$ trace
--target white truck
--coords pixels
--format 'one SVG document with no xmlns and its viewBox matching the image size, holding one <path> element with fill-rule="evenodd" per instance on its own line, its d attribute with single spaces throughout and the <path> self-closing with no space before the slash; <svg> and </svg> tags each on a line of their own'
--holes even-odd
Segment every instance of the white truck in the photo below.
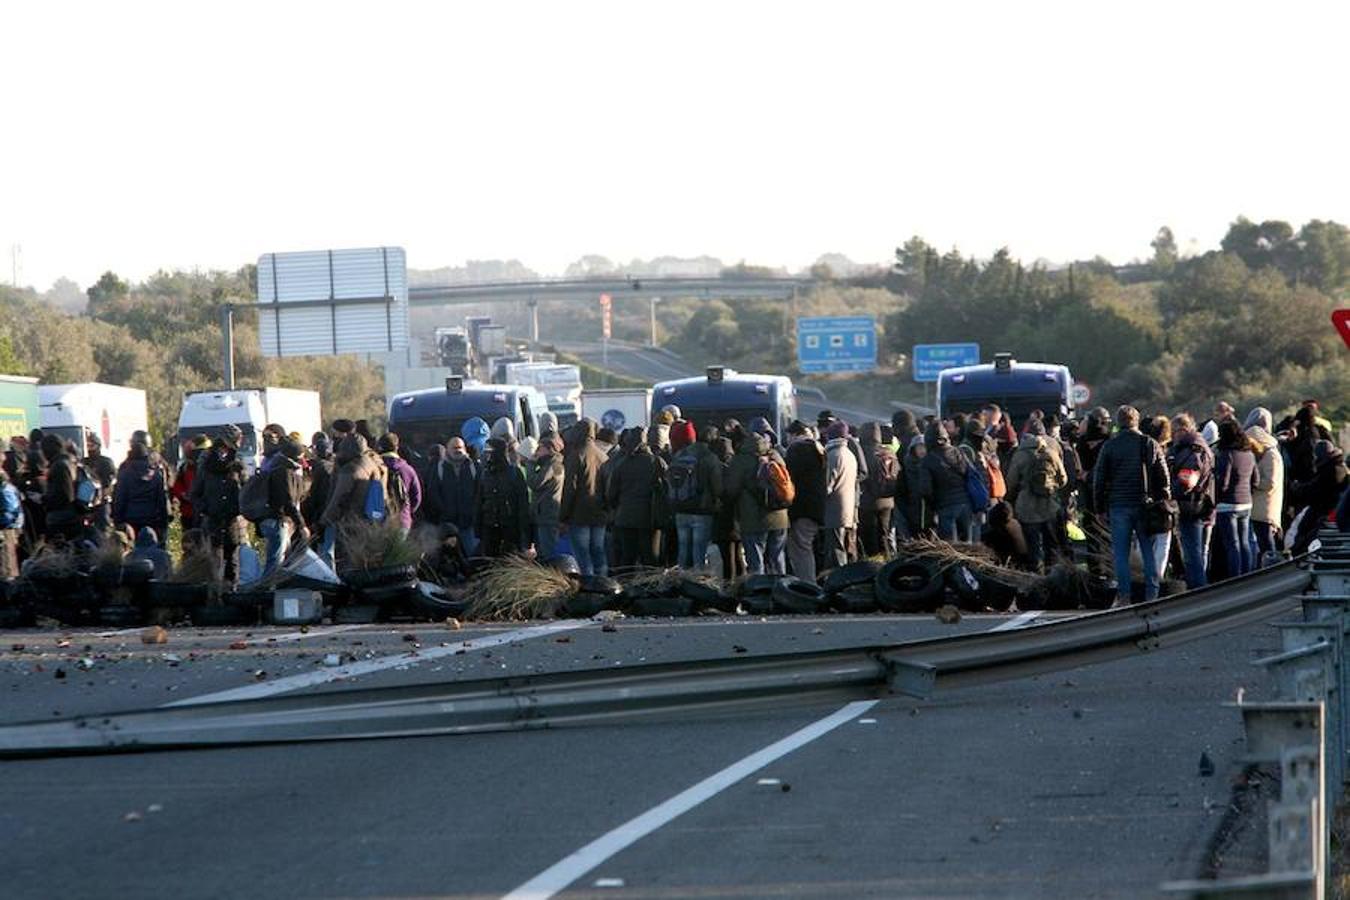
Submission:
<svg viewBox="0 0 1350 900">
<path fill-rule="evenodd" d="M 118 464 L 127 457 L 133 432 L 140 430 L 148 432 L 148 416 L 145 390 L 101 383 L 38 385 L 39 423 L 44 432 L 56 434 L 74 443 L 82 455 L 86 452 L 87 435 L 97 435 L 102 443 L 103 454 Z"/>
<path fill-rule="evenodd" d="M 649 427 L 652 388 L 640 389 L 610 389 L 584 390 L 581 395 L 582 416 L 599 422 L 601 427 L 608 427 L 618 432 L 625 428 Z"/>
<path fill-rule="evenodd" d="M 536 387 L 545 396 L 549 410 L 557 416 L 560 429 L 575 423 L 581 414 L 582 383 L 579 367 L 572 365 L 537 362 L 510 363 L 506 367 L 506 383 Z"/>
<path fill-rule="evenodd" d="M 314 391 L 273 387 L 265 388 L 191 392 L 184 395 L 177 436 L 180 442 L 188 442 L 201 433 L 216 439 L 227 425 L 236 425 L 243 433 L 238 455 L 250 473 L 260 464 L 262 455 L 261 432 L 268 424 L 278 424 L 287 432 L 299 432 L 307 444 L 313 434 L 322 429 L 320 395 Z"/>
</svg>

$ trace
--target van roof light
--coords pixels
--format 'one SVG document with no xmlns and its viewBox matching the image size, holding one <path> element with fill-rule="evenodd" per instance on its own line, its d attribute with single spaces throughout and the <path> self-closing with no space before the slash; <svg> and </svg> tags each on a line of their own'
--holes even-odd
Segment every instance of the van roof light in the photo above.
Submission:
<svg viewBox="0 0 1350 900">
<path fill-rule="evenodd" d="M 709 384 L 720 384 L 724 381 L 725 367 L 721 366 L 709 366 L 706 371 L 707 380 Z"/>
<path fill-rule="evenodd" d="M 1015 362 L 1011 352 L 999 352 L 994 354 L 994 359 L 995 371 L 999 373 L 1006 373 L 1010 372 Z"/>
<path fill-rule="evenodd" d="M 447 393 L 452 394 L 457 394 L 462 393 L 464 385 L 464 380 L 463 376 L 457 375 L 451 375 L 446 378 L 445 383 Z"/>
</svg>

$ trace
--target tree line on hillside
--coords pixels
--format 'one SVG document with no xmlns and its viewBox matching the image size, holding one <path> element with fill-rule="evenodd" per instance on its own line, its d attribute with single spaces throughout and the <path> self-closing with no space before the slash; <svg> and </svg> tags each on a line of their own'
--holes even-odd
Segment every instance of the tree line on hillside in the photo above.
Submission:
<svg viewBox="0 0 1350 900">
<path fill-rule="evenodd" d="M 95 381 L 138 387 L 146 391 L 152 428 L 160 432 L 175 427 L 184 391 L 221 387 L 222 341 L 219 312 L 223 303 L 250 303 L 255 295 L 256 268 L 250 265 L 233 272 L 159 272 L 139 284 L 130 284 L 108 271 L 87 290 L 86 310 L 76 315 L 55 308 L 30 289 L 0 288 L 0 373 L 35 376 L 47 384 Z M 284 386 L 319 390 L 326 417 L 375 418 L 383 416 L 383 379 L 380 370 L 351 356 L 271 359 L 262 356 L 258 345 L 255 314 L 245 308 L 236 314 L 235 367 L 236 383 L 242 386 Z"/>
</svg>

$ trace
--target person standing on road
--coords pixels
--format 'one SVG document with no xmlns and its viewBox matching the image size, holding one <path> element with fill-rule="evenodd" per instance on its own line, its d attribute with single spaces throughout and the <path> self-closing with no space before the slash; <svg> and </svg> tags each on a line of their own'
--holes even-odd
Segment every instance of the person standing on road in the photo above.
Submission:
<svg viewBox="0 0 1350 900">
<path fill-rule="evenodd" d="M 784 478 L 788 477 L 783 460 L 773 448 L 771 439 L 767 433 L 742 432 L 740 443 L 729 466 L 724 484 L 725 502 L 736 510 L 736 521 L 744 548 L 747 574 L 784 574 L 786 537 L 789 524 L 789 503 L 771 509 L 767 493 L 769 468 L 777 466 Z"/>
<path fill-rule="evenodd" d="M 435 492 L 438 522 L 441 526 L 454 525 L 459 537 L 459 545 L 467 556 L 476 555 L 478 541 L 474 526 L 475 498 L 481 465 L 473 459 L 463 438 L 454 436 L 447 442 L 445 458 L 438 463 L 432 473 L 432 484 L 426 492 Z"/>
<path fill-rule="evenodd" d="M 73 541 L 83 534 L 85 523 L 76 498 L 77 471 L 74 452 L 63 439 L 53 433 L 42 436 L 38 445 L 46 468 L 45 490 L 42 496 L 42 505 L 45 516 L 44 535 L 48 540 L 60 540 Z"/>
<path fill-rule="evenodd" d="M 893 555 L 895 547 L 892 523 L 902 475 L 900 463 L 894 451 L 882 441 L 882 429 L 879 423 L 870 422 L 863 425 L 860 431 L 861 445 L 868 463 L 868 475 L 862 482 L 859 509 L 860 534 L 864 556 Z"/>
<path fill-rule="evenodd" d="M 1254 567 L 1264 566 L 1268 553 L 1278 553 L 1280 545 L 1281 520 L 1284 502 L 1285 466 L 1278 442 L 1271 432 L 1272 416 L 1266 408 L 1256 407 L 1248 415 L 1245 423 L 1246 433 L 1257 462 L 1257 480 L 1253 493 L 1251 524 L 1254 546 L 1253 555 Z"/>
<path fill-rule="evenodd" d="M 928 426 L 924 439 L 926 451 L 921 467 L 921 495 L 934 511 L 939 538 L 949 541 L 976 542 L 974 512 L 966 486 L 966 479 L 969 465 L 965 457 L 952 445 L 944 426 L 940 422 Z"/>
<path fill-rule="evenodd" d="M 11 483 L 8 473 L 0 469 L 0 579 L 16 579 L 20 575 L 18 554 L 20 537 L 24 521 L 22 498 L 17 488 Z"/>
<path fill-rule="evenodd" d="M 325 558 L 330 558 L 334 548 L 328 541 L 328 534 L 322 526 L 320 521 L 334 490 L 336 481 L 336 467 L 331 441 L 327 433 L 320 431 L 312 435 L 309 459 L 309 484 L 300 505 L 300 511 L 306 527 L 312 536 L 319 536 L 318 553 Z"/>
<path fill-rule="evenodd" d="M 461 428 L 460 436 L 464 443 L 471 458 L 476 461 L 481 461 L 486 447 L 486 443 L 490 435 L 490 428 L 484 419 L 475 416 L 465 421 Z"/>
<path fill-rule="evenodd" d="M 849 445 L 848 425 L 844 422 L 837 420 L 830 424 L 826 433 L 825 458 L 825 499 L 823 528 L 825 561 L 828 568 L 846 565 L 849 561 L 858 522 L 858 465 Z"/>
<path fill-rule="evenodd" d="M 369 521 L 365 515 L 373 492 L 372 482 L 385 487 L 387 474 L 379 456 L 371 451 L 365 437 L 352 431 L 338 443 L 335 456 L 336 476 L 331 497 L 320 518 L 325 531 L 324 543 L 334 547 L 336 552 L 346 554 L 342 544 L 342 529 Z"/>
<path fill-rule="evenodd" d="M 795 497 L 789 509 L 790 529 L 787 546 L 787 557 L 793 574 L 797 577 L 815 583 L 817 574 L 816 539 L 825 517 L 826 493 L 825 452 L 808 425 L 795 419 L 788 427 L 789 442 L 785 456 L 785 464 L 795 489 Z"/>
<path fill-rule="evenodd" d="M 1172 530 L 1153 535 L 1153 553 L 1160 586 L 1165 582 L 1174 539 Z M 1166 416 L 1157 415 L 1141 421 L 1141 432 L 1156 441 L 1163 450 L 1165 460 L 1167 449 L 1171 443 L 1171 422 Z M 1169 473 L 1175 471 L 1169 466 Z"/>
<path fill-rule="evenodd" d="M 625 430 L 620 437 L 620 453 L 612 462 L 606 485 L 607 506 L 614 511 L 613 527 L 617 564 L 626 569 L 638 566 L 654 567 L 657 563 L 654 501 L 665 477 L 665 466 L 648 445 L 646 430 L 640 426 Z"/>
<path fill-rule="evenodd" d="M 1117 434 L 1103 445 L 1094 465 L 1093 484 L 1094 508 L 1106 511 L 1109 523 L 1117 596 L 1112 608 L 1130 605 L 1132 596 L 1131 549 L 1137 538 L 1144 570 L 1144 597 L 1146 601 L 1157 599 L 1159 591 L 1158 571 L 1154 560 L 1152 536 L 1146 526 L 1145 511 L 1146 504 L 1170 500 L 1170 477 L 1162 450 L 1154 440 L 1139 432 L 1140 414 L 1133 406 L 1120 406 L 1116 415 Z"/>
<path fill-rule="evenodd" d="M 399 436 L 393 432 L 382 435 L 379 440 L 380 459 L 388 473 L 387 490 L 390 520 L 395 520 L 406 536 L 411 530 L 414 516 L 420 508 L 423 500 L 422 485 L 413 467 L 399 455 L 400 442 Z"/>
<path fill-rule="evenodd" d="M 114 493 L 112 499 L 112 521 L 120 528 L 130 528 L 133 534 L 139 534 L 141 527 L 151 527 L 158 536 L 166 533 L 170 514 L 170 496 L 162 467 L 152 461 L 149 448 L 142 443 L 134 442 L 130 446 L 127 458 L 120 466 L 114 479 Z"/>
<path fill-rule="evenodd" d="M 1173 438 L 1167 452 L 1167 464 L 1172 477 L 1172 491 L 1178 505 L 1177 531 L 1187 588 L 1193 590 L 1208 584 L 1210 536 L 1215 518 L 1214 458 L 1212 450 L 1196 430 L 1196 424 L 1191 414 L 1183 413 L 1172 419 Z"/>
<path fill-rule="evenodd" d="M 308 540 L 308 534 L 299 504 L 304 494 L 304 480 L 301 459 L 304 448 L 297 442 L 288 437 L 282 439 L 267 475 L 268 509 L 266 517 L 258 525 L 265 543 L 264 564 L 261 576 L 268 577 L 280 567 L 293 540 L 301 544 Z"/>
<path fill-rule="evenodd" d="M 1029 565 L 1034 570 L 1048 569 L 1051 563 L 1051 549 L 1054 543 L 1053 529 L 1060 512 L 1059 493 L 1068 480 L 1060 455 L 1050 445 L 1041 421 L 1037 420 L 1023 437 L 1011 459 L 1007 475 L 1007 496 L 1026 542 Z"/>
<path fill-rule="evenodd" d="M 729 582 L 744 575 L 746 571 L 743 549 L 737 522 L 738 508 L 736 503 L 727 499 L 726 483 L 731 463 L 735 457 L 735 445 L 729 432 L 712 427 L 708 427 L 704 439 L 721 469 L 722 493 L 718 496 L 717 510 L 713 517 L 712 545 L 716 547 L 721 564 L 723 580 Z"/>
<path fill-rule="evenodd" d="M 713 519 L 722 490 L 722 466 L 709 445 L 714 431 L 705 428 L 704 440 L 698 440 L 693 423 L 680 419 L 672 427 L 670 433 L 672 455 L 670 464 L 666 471 L 666 496 L 670 507 L 674 510 L 678 550 L 676 564 L 687 571 L 702 571 L 706 568 L 708 547 L 712 539 Z"/>
<path fill-rule="evenodd" d="M 185 444 L 184 456 L 178 467 L 170 491 L 172 499 L 178 501 L 179 518 L 181 527 L 184 532 L 198 527 L 196 511 L 190 500 L 192 486 L 198 473 L 202 458 L 211 448 L 211 440 L 204 434 L 200 434 Z"/>
<path fill-rule="evenodd" d="M 1224 548 L 1225 568 L 1228 577 L 1240 576 L 1253 570 L 1250 533 L 1250 519 L 1254 493 L 1258 480 L 1256 460 L 1248 439 L 1236 419 L 1230 415 L 1219 422 L 1219 440 L 1215 449 L 1216 531 L 1220 544 Z"/>
<path fill-rule="evenodd" d="M 223 575 L 225 585 L 232 589 L 239 581 L 240 548 L 247 540 L 246 522 L 240 513 L 240 492 L 245 479 L 245 466 L 237 457 L 237 449 L 243 434 L 237 426 L 227 425 L 204 456 L 192 485 L 191 502 L 198 515 L 198 520 Z"/>
<path fill-rule="evenodd" d="M 606 515 L 601 470 L 607 461 L 606 455 L 596 444 L 597 425 L 593 419 L 583 418 L 570 428 L 564 459 L 564 475 L 559 520 L 569 536 L 573 551 L 583 575 L 607 575 L 608 569 L 605 542 Z"/>
<path fill-rule="evenodd" d="M 94 480 L 99 489 L 97 497 L 90 511 L 91 526 L 101 534 L 107 533 L 112 526 L 111 507 L 117 475 L 117 467 L 110 458 L 102 453 L 102 442 L 99 436 L 91 431 L 86 434 L 86 454 L 81 462 L 88 476 Z"/>
<path fill-rule="evenodd" d="M 1081 466 L 1083 484 L 1079 496 L 1082 526 L 1086 537 L 1089 570 L 1095 574 L 1104 574 L 1105 562 L 1109 557 L 1110 542 L 1105 510 L 1096 508 L 1094 491 L 1096 462 L 1103 446 L 1110 437 L 1110 413 L 1103 407 L 1096 407 L 1087 416 L 1075 445 Z"/>
<path fill-rule="evenodd" d="M 530 517 L 533 528 L 536 557 L 542 560 L 551 558 L 555 555 L 559 534 L 559 518 L 564 478 L 563 443 L 556 433 L 549 431 L 542 434 L 534 455 L 526 464 L 526 478 L 531 497 L 530 506 Z"/>
<path fill-rule="evenodd" d="M 1296 556 L 1306 552 L 1328 514 L 1336 509 L 1347 488 L 1347 470 L 1341 450 L 1330 441 L 1318 440 L 1314 445 L 1314 466 L 1312 479 L 1293 484 L 1290 489 L 1291 501 L 1297 511 L 1292 551 Z"/>
<path fill-rule="evenodd" d="M 479 480 L 476 501 L 475 527 L 479 533 L 481 555 L 493 558 L 524 552 L 530 547 L 529 504 L 528 490 L 523 473 L 511 460 L 511 451 L 505 439 L 494 437 L 487 441 L 482 473 Z"/>
</svg>

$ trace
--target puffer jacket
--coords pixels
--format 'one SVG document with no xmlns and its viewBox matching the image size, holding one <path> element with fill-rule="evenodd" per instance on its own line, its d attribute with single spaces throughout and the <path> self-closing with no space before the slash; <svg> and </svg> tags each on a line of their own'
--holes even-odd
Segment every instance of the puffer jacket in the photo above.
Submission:
<svg viewBox="0 0 1350 900">
<path fill-rule="evenodd" d="M 608 458 L 596 443 L 597 424 L 592 419 L 582 419 L 568 431 L 568 443 L 564 459 L 564 480 L 559 519 L 562 524 L 583 527 L 593 527 L 607 524 L 605 500 L 601 470 Z"/>
<path fill-rule="evenodd" d="M 826 494 L 825 479 L 825 457 L 823 449 L 813 437 L 803 435 L 794 438 L 788 446 L 785 456 L 785 462 L 795 490 L 794 500 L 789 510 L 790 520 L 806 519 L 819 524 L 824 523 Z"/>
<path fill-rule="evenodd" d="M 867 463 L 867 477 L 859 477 L 860 487 L 859 508 L 865 512 L 894 509 L 897 495 L 903 484 L 903 472 L 893 449 L 881 442 L 881 425 L 870 421 L 860 428 L 860 441 Z M 884 493 L 879 482 L 885 469 L 894 459 L 894 469 L 897 475 L 897 482 L 894 492 Z"/>
<path fill-rule="evenodd" d="M 1173 497 L 1178 501 L 1180 516 L 1183 521 L 1199 521 L 1205 524 L 1213 525 L 1215 521 L 1215 492 L 1213 472 L 1214 464 L 1213 451 L 1197 432 L 1188 430 L 1176 432 L 1168 449 L 1168 467 L 1171 475 Z M 1190 486 L 1182 481 L 1183 477 L 1194 480 L 1194 485 Z"/>
<path fill-rule="evenodd" d="M 1215 451 L 1215 481 L 1217 511 L 1250 509 L 1257 480 L 1256 461 L 1254 454 L 1247 449 L 1221 448 Z"/>
<path fill-rule="evenodd" d="M 952 446 L 939 424 L 930 427 L 925 436 L 926 455 L 920 468 L 920 494 L 934 512 L 971 506 L 966 489 L 966 474 L 968 462 L 958 449 Z"/>
<path fill-rule="evenodd" d="M 1114 436 L 1102 446 L 1093 469 L 1093 484 L 1094 510 L 1105 511 L 1111 508 L 1143 507 L 1144 502 L 1144 469 L 1148 467 L 1148 487 L 1154 501 L 1171 497 L 1170 476 L 1165 458 L 1157 442 L 1135 429 L 1126 429 Z"/>
<path fill-rule="evenodd" d="M 827 529 L 852 528 L 858 525 L 857 501 L 858 497 L 858 469 L 857 460 L 850 448 L 848 438 L 836 438 L 826 444 L 826 491 L 823 527 Z"/>
<path fill-rule="evenodd" d="M 364 518 L 366 501 L 371 480 L 383 482 L 386 475 L 385 470 L 377 455 L 371 451 L 365 438 L 356 433 L 343 438 L 336 450 L 337 473 L 332 493 L 321 520 L 325 526 L 339 524 L 344 521 L 358 521 Z"/>
<path fill-rule="evenodd" d="M 133 444 L 127 458 L 118 469 L 113 496 L 113 520 L 117 525 L 151 526 L 161 533 L 169 519 L 169 494 L 162 467 L 154 464 L 143 445 Z"/>
<path fill-rule="evenodd" d="M 1251 516 L 1252 521 L 1276 525 L 1281 525 L 1284 499 L 1285 466 L 1278 442 L 1271 433 L 1271 414 L 1265 408 L 1257 407 L 1247 417 L 1246 433 L 1252 445 L 1257 461 L 1257 481 L 1253 493 Z"/>
<path fill-rule="evenodd" d="M 654 496 L 664 478 L 665 464 L 647 444 L 645 429 L 638 427 L 626 431 L 622 434 L 620 455 L 614 460 L 606 487 L 607 504 L 614 512 L 614 526 L 618 528 L 651 529 L 655 523 Z"/>
<path fill-rule="evenodd" d="M 788 510 L 766 510 L 756 496 L 758 484 L 758 473 L 761 457 L 768 457 L 782 463 L 782 459 L 773 448 L 771 441 L 766 435 L 747 434 L 729 464 L 723 484 L 725 501 L 735 509 L 740 534 L 779 530 L 785 530 L 790 526 Z"/>
<path fill-rule="evenodd" d="M 231 533 L 235 540 L 242 541 L 246 536 L 247 530 L 245 521 L 240 514 L 240 491 L 245 479 L 245 469 L 234 450 L 225 445 L 217 445 L 200 458 L 190 495 L 192 504 L 204 528 L 213 533 Z"/>
<path fill-rule="evenodd" d="M 1009 501 L 1013 503 L 1014 515 L 1019 522 L 1033 524 L 1055 521 L 1060 509 L 1059 491 L 1067 482 L 1067 474 L 1060 456 L 1044 437 L 1028 434 L 1021 438 L 1018 448 L 1012 455 L 1006 477 Z M 1044 458 L 1051 471 L 1054 488 L 1049 496 L 1040 496 L 1030 489 L 1030 477 L 1038 457 Z"/>
</svg>

